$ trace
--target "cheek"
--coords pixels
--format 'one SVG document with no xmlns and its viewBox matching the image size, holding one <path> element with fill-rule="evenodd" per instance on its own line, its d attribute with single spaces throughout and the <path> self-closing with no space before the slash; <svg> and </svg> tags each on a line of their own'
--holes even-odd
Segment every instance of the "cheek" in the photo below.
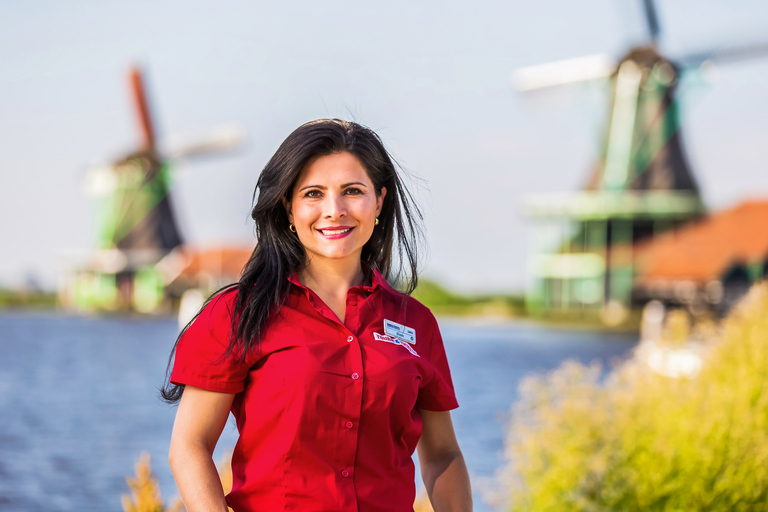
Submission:
<svg viewBox="0 0 768 512">
<path fill-rule="evenodd" d="M 298 225 L 301 224 L 302 226 L 313 222 L 316 217 L 316 213 L 313 208 L 306 205 L 295 205 L 293 211 L 294 223 Z"/>
<path fill-rule="evenodd" d="M 358 213 L 358 219 L 364 223 L 364 230 L 366 234 L 370 237 L 375 229 L 375 217 L 376 219 L 375 201 L 371 204 L 362 209 Z"/>
<path fill-rule="evenodd" d="M 373 219 L 377 216 L 377 211 L 378 203 L 374 195 L 370 200 L 366 201 L 365 204 L 361 204 L 359 209 L 358 214 L 361 218 L 369 219 Z"/>
</svg>

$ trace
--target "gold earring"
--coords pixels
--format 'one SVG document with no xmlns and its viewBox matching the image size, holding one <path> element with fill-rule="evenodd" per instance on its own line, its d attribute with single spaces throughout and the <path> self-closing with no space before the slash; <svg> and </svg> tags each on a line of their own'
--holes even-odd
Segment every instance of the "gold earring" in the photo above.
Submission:
<svg viewBox="0 0 768 512">
<path fill-rule="evenodd" d="M 289 225 L 289 229 L 290 231 L 295 233 L 296 231 L 295 227 L 293 223 L 290 223 Z"/>
<path fill-rule="evenodd" d="M 379 223 L 379 219 L 377 216 L 375 219 L 375 225 L 379 225 L 380 221 Z"/>
</svg>

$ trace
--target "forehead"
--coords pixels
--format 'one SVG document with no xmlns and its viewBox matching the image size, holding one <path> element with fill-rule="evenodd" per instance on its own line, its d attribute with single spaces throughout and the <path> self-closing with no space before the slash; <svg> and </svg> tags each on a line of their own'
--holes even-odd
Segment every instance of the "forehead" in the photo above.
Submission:
<svg viewBox="0 0 768 512">
<path fill-rule="evenodd" d="M 364 167 L 357 157 L 347 152 L 342 152 L 318 157 L 309 161 L 302 170 L 296 182 L 297 187 L 312 185 L 318 185 L 329 186 L 342 183 L 359 182 L 372 186 L 372 183 Z"/>
</svg>

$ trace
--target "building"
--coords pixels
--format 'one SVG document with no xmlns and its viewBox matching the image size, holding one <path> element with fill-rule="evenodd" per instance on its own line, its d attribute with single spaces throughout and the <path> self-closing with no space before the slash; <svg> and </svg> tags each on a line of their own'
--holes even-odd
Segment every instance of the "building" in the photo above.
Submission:
<svg viewBox="0 0 768 512">
<path fill-rule="evenodd" d="M 734 207 L 708 215 L 702 219 L 638 245 L 635 250 L 636 272 L 633 290 L 633 303 L 644 303 L 654 298 L 671 305 L 686 306 L 693 314 L 710 310 L 724 313 L 745 293 L 751 284 L 765 278 L 768 267 L 768 200 L 752 200 L 742 202 Z"/>
<path fill-rule="evenodd" d="M 582 309 L 603 309 L 607 306 L 627 310 L 633 305 L 633 285 L 636 272 L 635 250 L 638 245 L 702 216 L 705 210 L 699 191 L 684 154 L 680 138 L 680 117 L 676 94 L 678 75 L 676 66 L 651 47 L 639 47 L 629 52 L 613 72 L 611 108 L 601 156 L 582 192 L 531 197 L 525 209 L 533 227 L 526 296 L 527 306 L 532 313 Z"/>
</svg>

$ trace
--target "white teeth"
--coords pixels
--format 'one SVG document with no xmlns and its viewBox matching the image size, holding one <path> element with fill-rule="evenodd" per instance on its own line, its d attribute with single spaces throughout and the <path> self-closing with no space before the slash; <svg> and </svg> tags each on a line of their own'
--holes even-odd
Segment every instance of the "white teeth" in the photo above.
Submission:
<svg viewBox="0 0 768 512">
<path fill-rule="evenodd" d="M 348 232 L 351 228 L 346 228 L 348 229 L 334 230 L 321 230 L 322 233 L 326 235 L 335 235 L 344 233 Z"/>
</svg>

